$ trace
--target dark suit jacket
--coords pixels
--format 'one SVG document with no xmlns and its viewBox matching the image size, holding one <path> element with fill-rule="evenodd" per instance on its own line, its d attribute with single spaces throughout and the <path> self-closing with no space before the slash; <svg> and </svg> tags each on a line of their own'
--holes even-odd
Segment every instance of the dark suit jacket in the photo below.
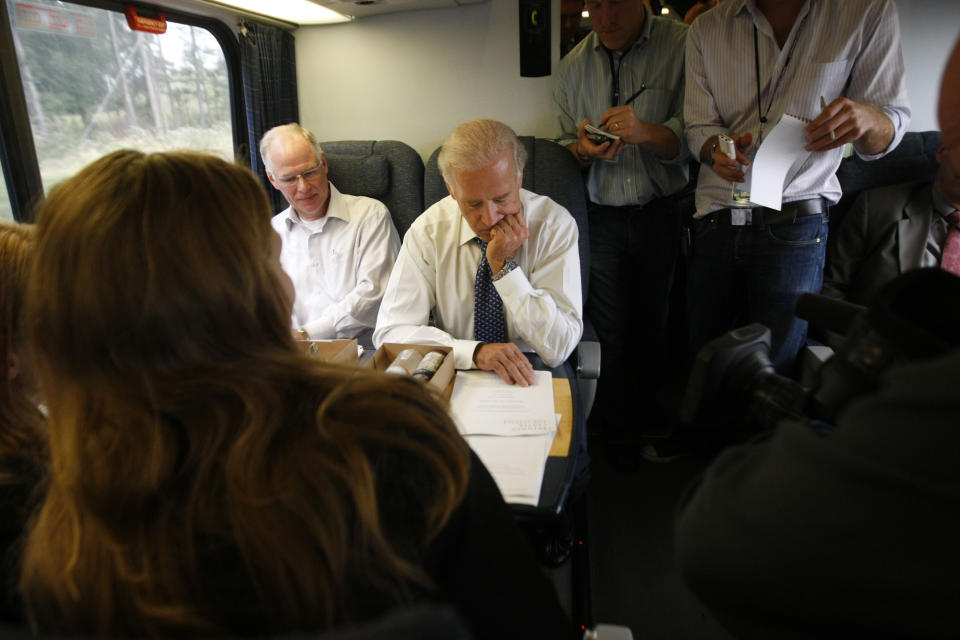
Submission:
<svg viewBox="0 0 960 640">
<path fill-rule="evenodd" d="M 914 182 L 870 189 L 861 194 L 834 234 L 829 240 L 823 287 L 823 294 L 857 304 L 868 305 L 882 286 L 902 273 L 920 267 L 933 215 L 932 182 Z"/>
</svg>

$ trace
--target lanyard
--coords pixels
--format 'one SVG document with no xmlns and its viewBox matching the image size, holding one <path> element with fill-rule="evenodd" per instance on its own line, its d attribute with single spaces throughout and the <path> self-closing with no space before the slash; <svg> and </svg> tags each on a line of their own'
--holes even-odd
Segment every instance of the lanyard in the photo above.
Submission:
<svg viewBox="0 0 960 640">
<path fill-rule="evenodd" d="M 622 67 L 623 59 L 627 53 L 622 54 L 615 68 L 613 51 L 604 47 L 607 54 L 612 77 L 611 100 L 612 106 L 618 106 L 620 98 L 619 73 Z"/>
<path fill-rule="evenodd" d="M 758 30 L 756 24 L 753 25 L 755 58 L 756 88 L 758 115 L 760 123 L 760 127 L 756 144 L 759 145 L 762 141 L 764 125 L 768 122 L 767 117 L 772 107 L 780 82 L 788 67 L 793 55 L 793 51 L 796 44 L 799 39 L 808 14 L 805 14 L 795 34 L 788 51 L 786 59 L 783 66 L 780 71 L 772 88 L 769 101 L 765 113 L 762 108 L 760 77 L 760 68 L 758 38 Z"/>
</svg>

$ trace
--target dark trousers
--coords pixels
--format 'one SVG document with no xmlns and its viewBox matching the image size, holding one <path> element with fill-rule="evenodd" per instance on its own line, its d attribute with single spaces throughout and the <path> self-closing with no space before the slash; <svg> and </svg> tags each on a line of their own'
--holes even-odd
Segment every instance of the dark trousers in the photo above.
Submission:
<svg viewBox="0 0 960 640">
<path fill-rule="evenodd" d="M 643 207 L 614 207 L 590 204 L 588 211 L 590 234 L 590 286 L 586 309 L 596 329 L 601 345 L 601 374 L 598 385 L 595 411 L 599 413 L 605 428 L 628 436 L 647 430 L 638 422 L 654 413 L 649 409 L 657 405 L 655 395 L 666 364 L 668 339 L 667 328 L 671 291 L 679 253 L 680 223 L 675 196 L 652 201 Z"/>
<path fill-rule="evenodd" d="M 728 226 L 708 218 L 694 223 L 693 251 L 688 264 L 687 287 L 691 352 L 695 354 L 703 344 L 737 327 L 757 322 L 770 328 L 772 335 L 771 358 L 779 373 L 792 375 L 796 357 L 806 340 L 807 323 L 794 315 L 796 300 L 805 292 L 819 293 L 821 289 L 828 228 L 828 214 L 798 217 L 791 223 L 750 226 Z"/>
</svg>

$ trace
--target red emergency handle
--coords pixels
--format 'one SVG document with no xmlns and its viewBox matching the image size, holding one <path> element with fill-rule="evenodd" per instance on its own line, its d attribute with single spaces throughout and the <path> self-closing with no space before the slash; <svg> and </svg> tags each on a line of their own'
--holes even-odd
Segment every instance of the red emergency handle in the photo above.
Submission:
<svg viewBox="0 0 960 640">
<path fill-rule="evenodd" d="M 138 15 L 135 9 L 132 5 L 127 4 L 125 7 L 125 14 L 128 25 L 132 30 L 158 34 L 165 33 L 167 26 L 166 20 L 163 14 L 158 12 L 156 19 Z"/>
</svg>

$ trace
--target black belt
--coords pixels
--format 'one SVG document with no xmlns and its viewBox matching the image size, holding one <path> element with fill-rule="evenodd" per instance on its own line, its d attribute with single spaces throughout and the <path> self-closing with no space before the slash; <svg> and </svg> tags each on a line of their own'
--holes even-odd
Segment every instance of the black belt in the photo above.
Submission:
<svg viewBox="0 0 960 640">
<path fill-rule="evenodd" d="M 761 226 L 793 223 L 799 217 L 818 215 L 828 212 L 827 202 L 822 198 L 819 197 L 785 203 L 780 211 L 764 207 L 723 209 L 712 212 L 703 218 L 704 221 L 714 222 L 722 226 Z"/>
</svg>

